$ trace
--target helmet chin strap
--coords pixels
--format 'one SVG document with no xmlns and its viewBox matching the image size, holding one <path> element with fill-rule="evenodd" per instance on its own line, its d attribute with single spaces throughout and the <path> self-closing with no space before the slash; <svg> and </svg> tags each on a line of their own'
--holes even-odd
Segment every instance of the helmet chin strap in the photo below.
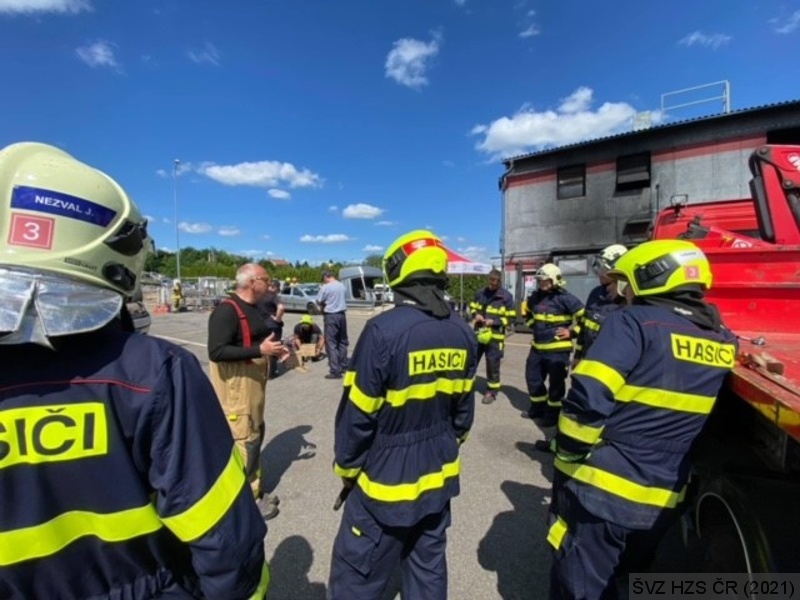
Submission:
<svg viewBox="0 0 800 600">
<path fill-rule="evenodd" d="M 112 290 L 97 287 L 62 276 L 50 274 L 39 274 L 29 271 L 0 268 L 0 345 L 14 345 L 33 343 L 49 348 L 54 348 L 50 338 L 92 331 L 101 328 L 119 315 L 123 302 L 122 296 Z"/>
</svg>

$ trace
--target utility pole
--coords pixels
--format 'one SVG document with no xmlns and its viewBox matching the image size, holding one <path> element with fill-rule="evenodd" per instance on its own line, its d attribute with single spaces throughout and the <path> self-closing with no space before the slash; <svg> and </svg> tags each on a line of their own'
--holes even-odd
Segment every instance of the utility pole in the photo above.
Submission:
<svg viewBox="0 0 800 600">
<path fill-rule="evenodd" d="M 181 281 L 180 247 L 179 225 L 178 216 L 178 206 L 177 183 L 177 172 L 180 161 L 178 158 L 174 159 L 173 180 L 174 204 L 175 233 L 176 237 L 176 278 Z"/>
</svg>

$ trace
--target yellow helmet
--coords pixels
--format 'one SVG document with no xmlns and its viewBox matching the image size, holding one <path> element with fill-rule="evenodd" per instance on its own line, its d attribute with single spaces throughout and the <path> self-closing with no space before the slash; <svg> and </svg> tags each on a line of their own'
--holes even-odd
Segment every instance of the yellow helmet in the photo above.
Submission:
<svg viewBox="0 0 800 600">
<path fill-rule="evenodd" d="M 0 209 L 0 264 L 62 274 L 130 296 L 137 287 L 147 253 L 152 249 L 152 241 L 148 236 L 145 220 L 129 196 L 113 179 L 57 148 L 44 144 L 27 142 L 10 145 L 0 151 L 0 196 L 7 199 Z"/>
<path fill-rule="evenodd" d="M 705 255 L 694 243 L 684 240 L 656 240 L 644 243 L 630 250 L 618 259 L 612 270 L 607 273 L 610 278 L 626 280 L 636 296 L 646 296 L 663 294 L 675 291 L 684 286 L 697 285 L 708 290 L 712 284 L 712 274 L 710 265 Z"/>
<path fill-rule="evenodd" d="M 485 345 L 490 343 L 492 339 L 492 330 L 488 327 L 483 327 L 476 330 L 476 335 L 477 341 L 481 344 Z"/>
<path fill-rule="evenodd" d="M 447 255 L 442 240 L 429 231 L 423 230 L 415 230 L 400 237 L 390 245 L 383 258 L 383 267 L 386 279 L 390 287 L 394 287 L 410 279 L 423 275 L 432 275 L 445 276 L 447 269 Z"/>
<path fill-rule="evenodd" d="M 613 244 L 601 250 L 594 260 L 594 266 L 596 270 L 610 270 L 621 256 L 625 254 L 628 250 L 623 244 Z"/>
<path fill-rule="evenodd" d="M 314 322 L 312 316 L 308 314 L 306 314 L 301 317 L 300 322 L 302 324 L 313 324 Z"/>
<path fill-rule="evenodd" d="M 566 287 L 566 282 L 563 277 L 560 268 L 556 265 L 552 263 L 546 263 L 537 270 L 534 277 L 538 280 L 551 280 L 554 287 Z"/>
</svg>

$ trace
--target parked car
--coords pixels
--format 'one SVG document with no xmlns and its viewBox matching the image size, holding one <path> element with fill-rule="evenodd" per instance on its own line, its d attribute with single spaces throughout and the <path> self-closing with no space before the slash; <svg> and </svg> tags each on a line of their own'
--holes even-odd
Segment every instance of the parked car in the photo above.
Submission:
<svg viewBox="0 0 800 600">
<path fill-rule="evenodd" d="M 310 314 L 319 314 L 319 309 L 316 300 L 320 288 L 320 284 L 307 283 L 290 286 L 283 286 L 279 294 L 279 300 L 284 306 L 286 311 L 295 311 L 306 312 Z"/>
</svg>

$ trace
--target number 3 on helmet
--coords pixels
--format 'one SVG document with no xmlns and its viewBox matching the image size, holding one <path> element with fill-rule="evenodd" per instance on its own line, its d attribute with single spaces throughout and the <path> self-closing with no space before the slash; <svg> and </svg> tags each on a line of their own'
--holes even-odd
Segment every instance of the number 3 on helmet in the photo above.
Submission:
<svg viewBox="0 0 800 600">
<path fill-rule="evenodd" d="M 18 143 L 0 150 L 0 194 L 8 200 L 0 209 L 0 264 L 56 273 L 114 290 L 128 297 L 137 287 L 147 252 L 152 251 L 152 242 L 147 233 L 146 221 L 125 191 L 109 176 L 79 161 L 60 149 L 40 143 Z"/>
</svg>

